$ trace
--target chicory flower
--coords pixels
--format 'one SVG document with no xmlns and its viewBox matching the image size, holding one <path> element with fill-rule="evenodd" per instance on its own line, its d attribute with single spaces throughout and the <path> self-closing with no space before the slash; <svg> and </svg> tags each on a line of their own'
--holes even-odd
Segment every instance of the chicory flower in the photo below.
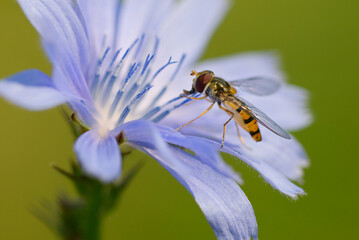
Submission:
<svg viewBox="0 0 359 240">
<path fill-rule="evenodd" d="M 310 115 L 306 109 L 306 92 L 300 88 L 286 84 L 279 69 L 277 59 L 273 53 L 255 53 L 234 56 L 197 63 L 213 31 L 228 9 L 230 1 L 224 0 L 126 0 L 18 0 L 25 14 L 39 33 L 45 50 L 53 66 L 52 78 L 38 70 L 28 70 L 6 78 L 0 82 L 0 96 L 28 110 L 43 110 L 67 103 L 75 113 L 78 121 L 89 130 L 77 139 L 74 148 L 81 166 L 88 174 L 106 182 L 114 181 L 121 174 L 121 155 L 116 138 L 122 131 L 130 144 L 152 156 L 178 180 L 193 196 L 211 225 L 218 239 L 257 239 L 257 226 L 252 206 L 238 185 L 242 179 L 222 159 L 218 152 L 221 142 L 222 126 L 228 115 L 215 108 L 207 116 L 188 126 L 180 133 L 173 130 L 200 112 L 206 101 L 185 105 L 188 101 L 176 97 L 191 84 L 188 74 L 192 69 L 209 69 L 229 80 L 255 76 L 275 77 L 283 82 L 281 90 L 267 98 L 243 95 L 288 130 L 296 130 L 310 123 Z M 301 180 L 302 168 L 308 164 L 304 150 L 294 138 L 289 141 L 263 130 L 263 142 L 254 144 L 247 136 L 243 135 L 251 149 L 244 147 L 238 140 L 234 126 L 229 126 L 225 146 L 222 150 L 243 160 L 259 172 L 274 188 L 293 198 L 305 192 L 289 180 Z M 175 146 L 192 150 L 192 154 Z"/>
</svg>

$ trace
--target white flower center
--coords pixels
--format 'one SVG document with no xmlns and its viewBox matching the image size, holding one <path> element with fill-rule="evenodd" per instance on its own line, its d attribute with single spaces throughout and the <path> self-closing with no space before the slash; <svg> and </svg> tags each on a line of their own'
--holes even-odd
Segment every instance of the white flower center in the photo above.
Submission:
<svg viewBox="0 0 359 240">
<path fill-rule="evenodd" d="M 153 86 L 155 81 L 163 70 L 167 69 L 167 67 L 175 63 L 170 57 L 166 64 L 164 59 L 157 59 L 155 60 L 165 65 L 156 68 L 156 72 L 152 72 L 159 43 L 158 39 L 145 41 L 145 35 L 135 41 L 126 51 L 119 50 L 115 52 L 108 47 L 104 47 L 103 53 L 98 62 L 95 76 L 89 85 L 97 113 L 95 115 L 100 131 L 100 134 L 107 134 L 107 132 L 126 122 L 137 119 L 143 118 L 150 119 L 161 113 L 165 106 L 158 106 L 158 101 L 174 78 L 184 60 L 184 55 L 178 64 L 171 78 L 166 79 L 161 84 L 162 88 L 148 101 L 148 97 L 144 103 L 143 98 L 150 90 Z M 142 106 L 142 111 L 138 110 L 141 105 L 146 105 L 145 108 Z"/>
</svg>

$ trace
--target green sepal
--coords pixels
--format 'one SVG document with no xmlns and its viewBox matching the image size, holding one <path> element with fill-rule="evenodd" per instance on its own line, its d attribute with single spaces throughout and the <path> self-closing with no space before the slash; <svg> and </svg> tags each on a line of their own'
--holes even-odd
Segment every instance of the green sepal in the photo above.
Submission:
<svg viewBox="0 0 359 240">
<path fill-rule="evenodd" d="M 101 225 L 104 217 L 116 207 L 124 191 L 132 180 L 137 174 L 144 164 L 144 160 L 138 160 L 133 166 L 129 167 L 124 166 L 124 170 L 120 179 L 117 181 L 107 184 L 103 183 L 95 178 L 86 175 L 78 164 L 71 160 L 71 170 L 67 171 L 57 166 L 53 165 L 52 166 L 56 171 L 71 181 L 74 185 L 78 193 L 79 197 L 75 199 L 70 198 L 62 195 L 58 200 L 57 224 L 52 224 L 50 227 L 61 235 L 65 239 L 99 240 Z M 128 155 L 131 151 L 127 149 L 122 157 L 126 159 Z M 127 160 L 123 162 L 129 162 Z"/>
</svg>

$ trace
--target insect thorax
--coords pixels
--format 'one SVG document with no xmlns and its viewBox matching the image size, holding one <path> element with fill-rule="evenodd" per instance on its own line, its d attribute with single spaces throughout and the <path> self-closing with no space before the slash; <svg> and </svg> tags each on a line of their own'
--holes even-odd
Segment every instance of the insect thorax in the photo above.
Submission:
<svg viewBox="0 0 359 240">
<path fill-rule="evenodd" d="M 231 86 L 224 80 L 220 78 L 216 77 L 214 77 L 207 87 L 207 88 L 205 92 L 208 97 L 212 100 L 219 103 L 226 99 L 230 93 Z"/>
</svg>

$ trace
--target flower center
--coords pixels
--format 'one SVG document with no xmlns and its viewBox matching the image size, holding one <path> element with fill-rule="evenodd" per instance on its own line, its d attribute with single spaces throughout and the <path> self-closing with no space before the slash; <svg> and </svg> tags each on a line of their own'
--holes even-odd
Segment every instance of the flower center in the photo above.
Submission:
<svg viewBox="0 0 359 240">
<path fill-rule="evenodd" d="M 171 57 L 168 59 L 156 59 L 156 55 L 160 40 L 147 38 L 143 34 L 142 37 L 135 40 L 129 48 L 125 51 L 119 50 L 115 51 L 106 46 L 106 42 L 104 39 L 102 54 L 98 61 L 95 75 L 89 85 L 90 90 L 95 106 L 97 113 L 95 117 L 99 126 L 101 133 L 106 133 L 111 130 L 124 123 L 135 119 L 146 118 L 152 118 L 163 110 L 166 106 L 158 106 L 159 100 L 175 77 L 185 59 L 184 55 L 175 68 L 168 67 L 178 62 L 172 61 Z M 160 75 L 164 71 L 174 70 L 171 78 L 165 79 Z M 147 94 L 153 88 L 155 84 L 160 84 L 160 88 L 149 96 Z"/>
</svg>

